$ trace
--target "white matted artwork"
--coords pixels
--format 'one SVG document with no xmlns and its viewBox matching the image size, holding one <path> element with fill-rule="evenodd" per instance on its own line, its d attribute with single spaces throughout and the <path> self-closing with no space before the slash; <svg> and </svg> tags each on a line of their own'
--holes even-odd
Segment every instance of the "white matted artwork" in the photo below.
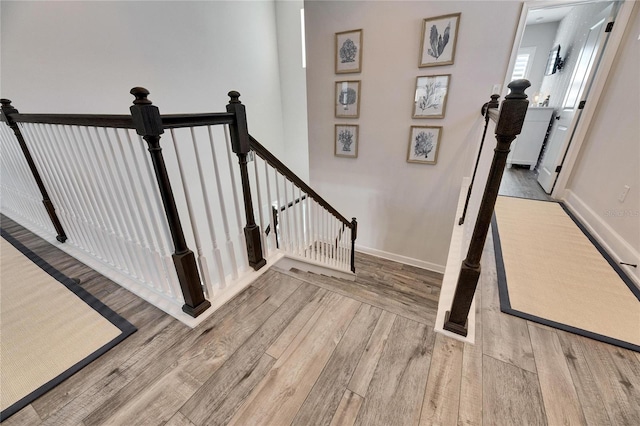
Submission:
<svg viewBox="0 0 640 426">
<path fill-rule="evenodd" d="M 335 34 L 335 40 L 336 44 L 335 49 L 335 70 L 336 74 L 347 73 L 357 73 L 361 72 L 362 49 L 362 29 L 354 30 L 340 32 Z"/>
<path fill-rule="evenodd" d="M 419 76 L 416 80 L 416 85 L 414 99 L 413 118 L 444 118 L 448 91 L 450 80 L 450 74 L 445 75 Z"/>
<path fill-rule="evenodd" d="M 358 125 L 336 124 L 335 127 L 335 156 L 356 158 L 358 153 L 358 133 L 359 127 Z"/>
<path fill-rule="evenodd" d="M 454 60 L 456 47 L 458 30 L 461 13 L 446 15 L 430 18 L 423 19 L 421 47 L 420 50 L 419 67 L 424 67 L 446 65 L 454 64 Z"/>
<path fill-rule="evenodd" d="M 409 140 L 407 162 L 414 163 L 436 164 L 442 130 L 442 127 L 436 126 L 411 126 Z"/>
<path fill-rule="evenodd" d="M 359 118 L 360 102 L 360 80 L 356 81 L 338 81 L 335 85 L 335 117 L 340 118 Z"/>
</svg>

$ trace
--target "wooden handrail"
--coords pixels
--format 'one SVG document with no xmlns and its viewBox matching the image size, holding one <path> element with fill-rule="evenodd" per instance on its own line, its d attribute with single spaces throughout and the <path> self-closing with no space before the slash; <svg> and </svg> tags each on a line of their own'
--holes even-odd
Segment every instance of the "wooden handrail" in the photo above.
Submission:
<svg viewBox="0 0 640 426">
<path fill-rule="evenodd" d="M 130 115 L 106 115 L 84 114 L 11 114 L 11 118 L 16 122 L 31 123 L 53 124 L 66 125 L 88 126 L 99 127 L 122 128 L 135 128 L 134 123 Z"/>
<path fill-rule="evenodd" d="M 188 127 L 192 127 L 213 125 L 232 124 L 234 121 L 234 114 L 225 112 L 223 113 L 213 113 L 191 114 L 180 114 L 162 115 L 163 127 L 165 129 Z"/>
<path fill-rule="evenodd" d="M 34 123 L 83 126 L 96 127 L 121 128 L 126 128 L 131 129 L 135 128 L 133 121 L 130 115 L 110 115 L 88 114 L 29 114 L 11 113 L 11 119 L 18 123 Z M 234 114 L 224 112 L 224 113 L 180 114 L 175 114 L 161 115 L 163 128 L 165 129 L 225 124 L 232 124 L 234 121 Z"/>
<path fill-rule="evenodd" d="M 270 152 L 253 137 L 249 136 L 251 149 L 260 157 L 281 173 L 292 182 L 340 221 L 350 228 L 352 227 L 351 221 L 349 221 L 327 202 L 294 173 L 276 157 Z"/>
<path fill-rule="evenodd" d="M 493 113 L 498 111 L 499 105 L 498 98 L 499 100 L 499 95 L 495 94 L 491 96 L 491 101 L 484 104 L 481 110 L 481 115 L 485 117 L 485 123 L 482 137 L 473 171 L 472 178 L 467 191 L 466 199 L 462 215 L 459 220 L 458 225 L 462 225 L 465 220 L 471 194 L 483 148 L 488 127 L 489 119 L 492 119 L 497 122 L 495 118 L 492 117 Z M 499 116 L 498 112 L 497 115 L 495 117 Z"/>
</svg>

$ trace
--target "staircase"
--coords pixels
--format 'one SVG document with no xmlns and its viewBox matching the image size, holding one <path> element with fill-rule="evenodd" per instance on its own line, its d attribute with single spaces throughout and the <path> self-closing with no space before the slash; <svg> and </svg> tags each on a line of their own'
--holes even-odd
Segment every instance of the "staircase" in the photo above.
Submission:
<svg viewBox="0 0 640 426">
<path fill-rule="evenodd" d="M 147 89 L 137 87 L 129 92 L 135 97 L 129 115 L 43 114 L 21 114 L 8 99 L 2 99 L 0 203 L 2 213 L 44 238 L 109 278 L 189 325 L 194 326 L 244 288 L 278 261 L 303 268 L 355 280 L 354 248 L 357 228 L 356 218 L 349 221 L 248 133 L 245 108 L 238 92 L 229 92 L 230 100 L 224 113 L 162 115 L 149 98 Z"/>
</svg>

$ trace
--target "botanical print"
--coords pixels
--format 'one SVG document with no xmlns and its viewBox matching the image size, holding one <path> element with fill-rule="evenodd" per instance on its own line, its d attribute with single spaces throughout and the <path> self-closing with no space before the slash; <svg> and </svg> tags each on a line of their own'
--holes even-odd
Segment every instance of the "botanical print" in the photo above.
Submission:
<svg viewBox="0 0 640 426">
<path fill-rule="evenodd" d="M 336 42 L 335 63 L 336 73 L 356 73 L 361 71 L 362 45 L 362 30 L 352 30 L 335 34 Z"/>
<path fill-rule="evenodd" d="M 444 116 L 450 75 L 440 75 L 438 76 L 431 76 L 417 77 L 416 88 L 415 92 L 413 118 L 443 118 Z"/>
<path fill-rule="evenodd" d="M 336 137 L 335 146 L 335 156 L 352 157 L 357 157 L 358 131 L 358 125 L 336 125 L 335 128 Z"/>
<path fill-rule="evenodd" d="M 343 64 L 356 61 L 356 56 L 358 49 L 355 44 L 351 38 L 347 38 L 342 45 L 339 51 L 340 62 Z"/>
<path fill-rule="evenodd" d="M 359 118 L 360 81 L 338 81 L 336 84 L 336 94 L 335 117 Z"/>
<path fill-rule="evenodd" d="M 460 13 L 431 18 L 423 19 L 423 24 L 419 67 L 446 65 L 453 64 L 457 39 L 458 28 L 460 17 Z"/>
<path fill-rule="evenodd" d="M 421 163 L 435 164 L 437 159 L 441 129 L 441 127 L 419 126 L 411 126 L 409 145 L 408 156 L 407 161 Z"/>
<path fill-rule="evenodd" d="M 443 34 L 439 34 L 438 30 L 436 25 L 432 25 L 430 29 L 430 35 L 429 40 L 430 46 L 427 51 L 428 54 L 436 59 L 440 57 L 444 50 L 449 40 L 451 23 L 450 20 L 444 30 Z"/>
</svg>

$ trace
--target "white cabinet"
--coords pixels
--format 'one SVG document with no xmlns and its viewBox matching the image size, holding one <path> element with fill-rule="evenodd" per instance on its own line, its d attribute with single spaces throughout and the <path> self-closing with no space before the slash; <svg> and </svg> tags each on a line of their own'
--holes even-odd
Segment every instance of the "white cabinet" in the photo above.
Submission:
<svg viewBox="0 0 640 426">
<path fill-rule="evenodd" d="M 525 119 L 521 133 L 512 143 L 511 147 L 511 151 L 507 158 L 507 166 L 510 167 L 515 164 L 529 166 L 532 170 L 537 162 L 554 109 L 549 107 L 529 107 Z"/>
</svg>

